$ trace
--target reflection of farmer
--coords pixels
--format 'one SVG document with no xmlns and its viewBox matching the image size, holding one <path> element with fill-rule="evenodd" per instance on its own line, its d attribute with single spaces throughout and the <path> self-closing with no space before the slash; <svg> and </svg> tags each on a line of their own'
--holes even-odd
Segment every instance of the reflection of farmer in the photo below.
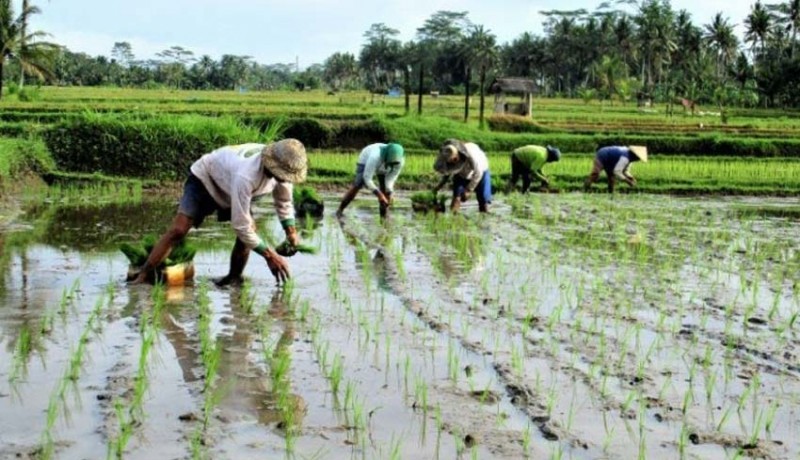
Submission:
<svg viewBox="0 0 800 460">
<path fill-rule="evenodd" d="M 400 173 L 404 163 L 404 151 L 401 145 L 394 143 L 384 144 L 380 142 L 366 146 L 361 152 L 358 159 L 356 169 L 356 177 L 353 183 L 343 197 L 337 212 L 337 217 L 341 217 L 344 211 L 355 197 L 361 188 L 365 187 L 377 197 L 380 207 L 380 216 L 385 217 L 388 209 L 392 202 L 392 196 L 394 184 Z M 377 175 L 379 184 L 374 183 Z"/>
<path fill-rule="evenodd" d="M 584 185 L 584 190 L 588 191 L 593 183 L 598 180 L 601 171 L 605 171 L 608 182 L 608 191 L 613 194 L 616 178 L 618 178 L 622 180 L 632 187 L 636 186 L 636 180 L 629 172 L 632 162 L 640 161 L 647 162 L 647 148 L 643 146 L 610 146 L 598 149 L 595 156 L 593 168 Z"/>
<path fill-rule="evenodd" d="M 527 145 L 514 150 L 511 155 L 511 177 L 507 191 L 511 192 L 520 178 L 522 179 L 522 185 L 521 192 L 526 193 L 530 186 L 532 180 L 532 176 L 541 182 L 542 187 L 549 187 L 549 180 L 543 173 L 542 168 L 546 163 L 559 161 L 561 154 L 558 148 L 550 146 Z"/>
<path fill-rule="evenodd" d="M 434 193 L 438 192 L 448 181 L 452 176 L 453 182 L 453 198 L 451 204 L 451 212 L 458 212 L 461 202 L 467 201 L 471 192 L 475 191 L 479 206 L 480 212 L 488 212 L 488 206 L 492 201 L 491 186 L 491 179 L 487 156 L 478 145 L 452 139 L 445 142 L 442 146 L 433 167 L 443 177 L 434 189 Z"/>
<path fill-rule="evenodd" d="M 247 144 L 223 147 L 204 155 L 191 166 L 189 176 L 185 184 L 177 215 L 168 231 L 162 236 L 151 252 L 145 265 L 141 267 L 134 281 L 143 283 L 148 273 L 156 267 L 166 258 L 173 247 L 184 238 L 192 226 L 199 227 L 208 215 L 217 211 L 220 222 L 230 220 L 237 236 L 231 256 L 229 273 L 217 283 L 223 285 L 239 281 L 252 249 L 264 258 L 269 268 L 278 281 L 285 281 L 289 276 L 288 264 L 257 235 L 255 223 L 250 211 L 252 199 L 272 192 L 275 209 L 289 241 L 295 247 L 299 242 L 294 219 L 295 215 L 292 200 L 292 184 L 304 182 L 307 170 L 307 161 L 305 149 L 302 143 L 295 139 L 286 139 L 269 145 L 257 144 Z"/>
<path fill-rule="evenodd" d="M 242 291 L 234 290 L 229 292 L 233 330 L 219 334 L 215 344 L 222 349 L 218 367 L 220 390 L 225 392 L 219 403 L 222 410 L 232 412 L 237 416 L 241 414 L 253 414 L 265 425 L 285 421 L 288 415 L 295 426 L 300 424 L 305 413 L 307 403 L 298 395 L 291 393 L 288 381 L 276 382 L 274 377 L 266 374 L 253 354 L 253 343 L 261 339 L 258 333 L 258 322 L 254 316 L 246 313 Z M 173 346 L 184 380 L 188 383 L 202 380 L 203 376 L 197 371 L 202 362 L 196 334 L 191 334 L 165 310 L 162 319 L 162 325 L 165 335 Z M 281 354 L 289 354 L 296 334 L 285 291 L 274 291 L 268 312 L 271 323 L 280 328 L 280 335 L 269 354 L 270 359 L 279 359 Z M 285 407 L 279 407 L 277 389 L 278 385 L 284 385 Z"/>
</svg>

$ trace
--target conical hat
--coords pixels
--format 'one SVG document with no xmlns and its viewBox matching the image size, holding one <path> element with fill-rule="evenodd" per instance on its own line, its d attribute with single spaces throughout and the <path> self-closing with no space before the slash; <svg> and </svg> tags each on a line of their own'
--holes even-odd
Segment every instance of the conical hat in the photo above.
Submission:
<svg viewBox="0 0 800 460">
<path fill-rule="evenodd" d="M 648 154 L 647 147 L 645 146 L 630 145 L 628 147 L 631 152 L 638 157 L 640 161 L 644 162 L 648 162 Z"/>
</svg>

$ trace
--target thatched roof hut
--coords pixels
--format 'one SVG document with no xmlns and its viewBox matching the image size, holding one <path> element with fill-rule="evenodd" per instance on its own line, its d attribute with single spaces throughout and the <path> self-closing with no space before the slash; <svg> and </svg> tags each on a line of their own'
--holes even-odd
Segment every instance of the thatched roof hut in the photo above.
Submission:
<svg viewBox="0 0 800 460">
<path fill-rule="evenodd" d="M 495 113 L 511 113 L 526 116 L 532 116 L 532 100 L 533 94 L 536 90 L 536 85 L 533 80 L 522 78 L 497 78 L 489 85 L 489 92 L 495 93 Z M 522 100 L 518 103 L 508 103 L 506 100 L 506 94 L 519 95 Z"/>
<path fill-rule="evenodd" d="M 534 93 L 536 90 L 536 86 L 533 80 L 521 78 L 496 78 L 491 84 L 489 88 L 491 92 L 496 94 L 500 93 L 519 94 Z"/>
</svg>

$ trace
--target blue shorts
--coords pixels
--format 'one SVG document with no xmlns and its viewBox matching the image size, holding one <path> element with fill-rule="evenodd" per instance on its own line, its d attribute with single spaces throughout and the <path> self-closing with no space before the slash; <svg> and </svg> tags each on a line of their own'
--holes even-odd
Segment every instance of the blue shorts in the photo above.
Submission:
<svg viewBox="0 0 800 460">
<path fill-rule="evenodd" d="M 359 189 L 365 186 L 364 174 L 365 166 L 364 164 L 357 164 L 356 171 L 356 176 L 352 186 Z M 385 193 L 385 176 L 379 173 L 377 176 L 378 181 L 378 185 L 381 191 Z"/>
<path fill-rule="evenodd" d="M 486 170 L 483 175 L 475 190 L 476 197 L 480 205 L 481 204 L 489 204 L 492 202 L 491 179 L 490 171 Z M 462 195 L 466 191 L 466 187 L 469 183 L 471 181 L 460 176 L 454 176 L 453 181 L 453 194 L 457 197 Z"/>
<path fill-rule="evenodd" d="M 230 221 L 230 209 L 226 209 L 220 208 L 208 191 L 202 181 L 190 172 L 184 185 L 184 189 L 182 197 L 179 203 L 178 213 L 183 214 L 192 219 L 193 227 L 199 227 L 207 216 L 213 213 L 217 212 L 219 221 Z"/>
</svg>

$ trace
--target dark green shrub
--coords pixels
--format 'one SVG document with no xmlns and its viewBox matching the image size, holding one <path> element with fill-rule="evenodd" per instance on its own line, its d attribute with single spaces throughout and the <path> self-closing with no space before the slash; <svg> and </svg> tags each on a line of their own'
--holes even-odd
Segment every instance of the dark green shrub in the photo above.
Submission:
<svg viewBox="0 0 800 460">
<path fill-rule="evenodd" d="M 248 128 L 232 118 L 212 118 L 197 116 L 158 115 L 142 119 L 130 116 L 86 114 L 57 124 L 43 131 L 42 135 L 58 167 L 68 171 L 89 173 L 98 172 L 109 175 L 161 179 L 178 179 L 184 177 L 189 165 L 203 154 L 225 145 L 268 140 L 253 128 Z"/>
<path fill-rule="evenodd" d="M 376 119 L 372 119 L 364 122 L 346 122 L 339 126 L 334 135 L 333 145 L 342 148 L 355 148 L 360 149 L 367 145 L 378 142 L 388 142 L 390 136 L 387 128 L 382 122 Z"/>
<path fill-rule="evenodd" d="M 333 130 L 324 124 L 319 119 L 304 117 L 306 118 L 291 118 L 285 121 L 285 128 L 283 133 L 283 137 L 288 138 L 294 138 L 300 140 L 308 148 L 323 148 L 329 146 L 333 137 Z"/>
</svg>

